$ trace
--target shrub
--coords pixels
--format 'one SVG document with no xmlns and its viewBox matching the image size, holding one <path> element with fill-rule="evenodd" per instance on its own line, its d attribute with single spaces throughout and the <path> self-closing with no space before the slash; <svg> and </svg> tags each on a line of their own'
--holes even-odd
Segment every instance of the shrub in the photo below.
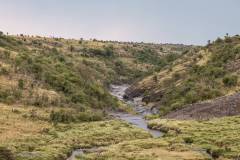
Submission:
<svg viewBox="0 0 240 160">
<path fill-rule="evenodd" d="M 11 54 L 10 51 L 6 51 L 5 49 L 4 54 L 4 58 L 9 59 Z"/>
<path fill-rule="evenodd" d="M 76 113 L 68 111 L 61 110 L 59 111 L 53 111 L 50 113 L 50 117 L 49 117 L 51 122 L 58 123 L 62 123 L 79 122 L 83 122 L 98 121 L 103 120 L 103 116 L 104 116 L 102 112 L 97 112 L 99 111 L 93 112 L 78 112 Z"/>
<path fill-rule="evenodd" d="M 12 88 L 13 89 L 1 89 L 0 87 L 0 101 L 5 103 L 10 104 L 14 103 L 15 101 L 20 99 L 22 95 L 22 92 L 20 90 Z"/>
<path fill-rule="evenodd" d="M 70 52 L 73 52 L 75 50 L 74 46 L 71 45 L 69 48 Z"/>
<path fill-rule="evenodd" d="M 173 110 L 176 110 L 184 105 L 185 104 L 181 101 L 177 102 L 176 102 L 172 104 L 171 104 L 170 108 Z"/>
<path fill-rule="evenodd" d="M 211 156 L 215 159 L 219 158 L 222 154 L 223 156 L 223 149 L 215 149 L 211 151 Z"/>
<path fill-rule="evenodd" d="M 220 67 L 208 67 L 207 65 L 207 68 L 205 68 L 206 73 L 205 71 L 206 75 L 207 76 L 212 76 L 216 78 L 219 78 L 225 75 L 225 73 L 226 73 L 224 69 Z"/>
<path fill-rule="evenodd" d="M 9 70 L 7 68 L 3 67 L 1 67 L 0 70 L 0 74 L 3 75 L 8 75 L 9 74 Z"/>
<path fill-rule="evenodd" d="M 24 81 L 21 79 L 18 80 L 18 85 L 19 89 L 23 89 L 24 87 Z"/>
<path fill-rule="evenodd" d="M 190 144 L 194 142 L 192 138 L 190 137 L 185 137 L 184 140 L 185 143 Z"/>
<path fill-rule="evenodd" d="M 218 43 L 222 43 L 224 41 L 222 39 L 218 37 L 216 41 L 214 42 Z"/>
<path fill-rule="evenodd" d="M 174 73 L 173 76 L 174 80 L 179 80 L 181 78 L 181 74 L 179 73 Z"/>
<path fill-rule="evenodd" d="M 86 99 L 86 97 L 84 93 L 79 91 L 79 92 L 72 95 L 71 100 L 73 103 L 84 103 Z"/>
<path fill-rule="evenodd" d="M 61 110 L 62 111 L 56 111 L 58 112 L 52 111 L 50 114 L 50 121 L 54 122 L 55 123 L 59 123 L 57 122 L 63 123 L 67 123 L 75 121 L 74 117 L 73 117 L 72 113 Z"/>
<path fill-rule="evenodd" d="M 153 79 L 153 80 L 156 84 L 158 80 L 158 78 L 157 74 L 154 74 Z"/>
<path fill-rule="evenodd" d="M 192 90 L 193 91 L 189 91 L 186 95 L 185 100 L 187 104 L 192 103 L 194 103 L 198 101 L 199 97 L 199 96 L 197 92 Z"/>
<path fill-rule="evenodd" d="M 78 120 L 85 122 L 94 121 L 98 121 L 103 120 L 103 115 L 104 117 L 103 113 L 99 112 L 94 112 L 96 113 L 91 112 L 93 113 L 89 112 L 80 112 L 77 117 Z"/>
<path fill-rule="evenodd" d="M 234 86 L 236 86 L 238 82 L 238 77 L 235 75 L 227 75 L 229 76 L 225 76 L 222 81 L 223 81 L 224 85 L 229 87 Z"/>
<path fill-rule="evenodd" d="M 15 159 L 12 152 L 10 152 L 12 151 L 4 147 L 0 147 L 0 160 L 14 160 Z"/>
</svg>

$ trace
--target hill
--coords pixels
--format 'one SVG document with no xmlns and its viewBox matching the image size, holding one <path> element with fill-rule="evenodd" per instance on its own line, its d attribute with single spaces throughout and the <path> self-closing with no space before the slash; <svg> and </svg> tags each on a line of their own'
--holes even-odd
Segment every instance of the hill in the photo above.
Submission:
<svg viewBox="0 0 240 160">
<path fill-rule="evenodd" d="M 237 107 L 228 109 L 229 110 L 238 111 L 239 106 L 236 102 L 234 106 L 229 104 L 233 101 L 223 101 L 229 98 L 222 98 L 222 102 L 213 99 L 223 96 L 232 95 L 239 92 L 240 83 L 238 82 L 239 76 L 240 41 L 240 36 L 237 35 L 233 37 L 226 36 L 224 39 L 220 39 L 220 38 L 204 47 L 196 47 L 191 49 L 178 59 L 172 64 L 165 67 L 161 70 L 137 82 L 128 89 L 126 96 L 130 98 L 138 96 L 143 96 L 143 100 L 152 108 L 158 108 L 160 116 L 165 115 L 170 112 L 169 117 L 173 118 L 177 117 L 172 115 L 179 115 L 180 118 L 183 112 L 188 114 L 190 118 L 192 113 L 193 118 L 207 118 L 215 116 L 225 116 L 229 115 L 229 112 L 224 112 L 221 108 L 214 108 L 216 106 L 220 103 L 222 104 L 222 108 L 227 107 Z M 213 108 L 208 107 L 205 111 L 200 112 L 201 108 L 204 104 L 208 106 L 212 106 Z M 179 109 L 187 107 L 189 111 L 179 110 Z M 198 103 L 209 100 L 202 104 Z M 179 111 L 175 113 L 176 109 Z M 214 103 L 216 105 L 210 105 Z M 238 112 L 234 113 L 238 115 Z"/>
<path fill-rule="evenodd" d="M 109 83 L 130 82 L 157 69 L 180 56 L 181 50 L 184 50 L 184 46 L 179 45 L 163 45 L 126 43 L 93 41 L 75 40 L 69 40 L 58 38 L 51 38 L 22 36 L 12 36 L 0 35 L 1 69 L 1 90 L 0 98 L 2 102 L 10 104 L 14 103 L 38 106 L 77 106 L 83 109 L 87 107 L 98 109 L 117 107 L 116 101 L 110 96 L 106 90 Z"/>
</svg>

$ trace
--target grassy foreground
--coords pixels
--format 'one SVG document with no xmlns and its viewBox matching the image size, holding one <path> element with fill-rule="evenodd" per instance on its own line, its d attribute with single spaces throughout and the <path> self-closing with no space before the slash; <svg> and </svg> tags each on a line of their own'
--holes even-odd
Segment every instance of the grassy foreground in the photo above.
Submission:
<svg viewBox="0 0 240 160">
<path fill-rule="evenodd" d="M 92 122 L 56 123 L 49 120 L 49 118 L 53 109 L 56 113 L 60 108 L 42 108 L 18 106 L 11 106 L 3 104 L 0 104 L 0 122 L 1 126 L 0 131 L 0 160 L 66 160 L 72 150 L 82 148 L 89 148 L 100 147 L 101 153 L 97 152 L 83 155 L 85 156 L 79 159 L 100 160 L 156 160 L 162 159 L 177 160 L 187 160 L 194 159 L 201 160 L 210 158 L 194 147 L 181 143 L 173 143 L 168 140 L 152 138 L 150 134 L 143 130 L 126 123 L 116 120 L 109 120 Z"/>
<path fill-rule="evenodd" d="M 163 160 L 161 159 L 168 160 L 205 160 L 210 159 L 208 156 L 200 152 L 196 149 L 192 147 L 190 147 L 184 144 L 180 143 L 171 144 L 170 142 L 160 139 L 156 139 L 150 138 L 150 139 L 127 141 L 114 145 L 102 148 L 100 153 L 93 153 L 84 155 L 79 157 L 79 160 Z"/>
<path fill-rule="evenodd" d="M 111 120 L 85 123 L 78 123 L 60 124 L 54 125 L 47 120 L 50 113 L 50 110 L 42 108 L 34 111 L 35 116 L 33 116 L 33 108 L 29 107 L 19 107 L 16 109 L 12 109 L 12 107 L 1 104 L 0 109 L 0 122 L 1 126 L 0 133 L 0 160 L 10 160 L 14 159 L 19 160 L 61 160 L 66 159 L 68 154 L 75 148 L 86 148 L 100 146 L 104 146 L 118 143 L 124 140 L 130 140 L 147 138 L 151 137 L 149 134 L 142 130 L 131 126 L 131 125 L 118 121 Z"/>
<path fill-rule="evenodd" d="M 238 116 L 236 117 L 228 117 L 206 121 L 181 121 L 173 120 L 159 119 L 153 120 L 149 122 L 149 127 L 152 128 L 158 129 L 166 133 L 164 139 L 166 139 L 175 142 L 173 143 L 183 142 L 200 147 L 206 150 L 213 157 L 217 159 L 238 159 L 240 156 L 240 138 L 239 134 L 240 128 L 240 117 Z"/>
</svg>

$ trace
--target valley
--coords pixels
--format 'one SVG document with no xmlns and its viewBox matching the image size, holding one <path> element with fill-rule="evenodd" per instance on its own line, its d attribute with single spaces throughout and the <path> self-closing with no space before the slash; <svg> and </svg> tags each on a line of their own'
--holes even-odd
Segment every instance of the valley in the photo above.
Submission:
<svg viewBox="0 0 240 160">
<path fill-rule="evenodd" d="M 0 41 L 0 160 L 153 160 L 202 160 L 217 159 L 221 160 L 238 159 L 240 155 L 239 133 L 240 129 L 239 124 L 239 71 L 238 64 L 240 56 L 240 39 L 238 35 L 231 37 L 219 38 L 206 46 L 198 46 L 175 44 L 159 44 L 92 40 L 55 38 L 23 35 L 8 35 L 0 34 Z"/>
</svg>

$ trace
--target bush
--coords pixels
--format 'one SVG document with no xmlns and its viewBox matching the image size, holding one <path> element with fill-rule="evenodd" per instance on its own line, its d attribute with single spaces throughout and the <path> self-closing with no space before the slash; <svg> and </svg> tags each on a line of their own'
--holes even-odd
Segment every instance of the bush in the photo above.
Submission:
<svg viewBox="0 0 240 160">
<path fill-rule="evenodd" d="M 57 122 L 64 123 L 74 122 L 75 120 L 72 113 L 71 112 L 67 112 L 62 110 L 60 111 L 56 111 L 58 112 L 52 111 L 50 114 L 50 121 L 54 122 L 55 123 L 59 123 Z"/>
<path fill-rule="evenodd" d="M 218 43 L 222 43 L 224 41 L 220 38 L 216 38 L 218 39 L 214 42 Z"/>
<path fill-rule="evenodd" d="M 80 112 L 76 113 L 68 111 L 61 110 L 59 111 L 52 111 L 50 115 L 50 121 L 56 123 L 62 123 L 79 122 L 83 122 L 98 121 L 103 120 L 104 115 L 103 114 L 102 112 L 97 112 L 99 111 L 93 112 Z"/>
<path fill-rule="evenodd" d="M 11 54 L 10 51 L 5 50 L 4 53 L 4 57 L 5 59 L 9 59 Z"/>
<path fill-rule="evenodd" d="M 171 110 L 176 110 L 184 105 L 184 102 L 180 101 L 176 102 L 170 105 Z"/>
<path fill-rule="evenodd" d="M 220 67 L 211 67 L 207 66 L 207 68 L 205 68 L 206 77 L 207 76 L 211 76 L 215 78 L 219 78 L 224 76 L 226 73 L 224 69 Z"/>
<path fill-rule="evenodd" d="M 0 70 L 0 75 L 8 75 L 9 74 L 9 70 L 7 68 L 3 67 L 1 67 Z"/>
<path fill-rule="evenodd" d="M 22 92 L 20 90 L 16 89 L 12 88 L 14 89 L 1 89 L 0 87 L 0 101 L 5 103 L 10 104 L 14 103 L 15 101 L 20 99 L 22 95 Z"/>
<path fill-rule="evenodd" d="M 222 154 L 223 156 L 223 149 L 215 149 L 211 151 L 211 156 L 215 159 L 219 158 Z"/>
<path fill-rule="evenodd" d="M 192 138 L 190 137 L 185 137 L 184 140 L 185 143 L 190 144 L 194 142 Z"/>
<path fill-rule="evenodd" d="M 102 48 L 104 49 L 92 48 L 87 51 L 91 54 L 95 55 L 96 56 L 111 57 L 114 55 L 113 47 L 111 46 L 107 46 L 109 47 Z"/>
<path fill-rule="evenodd" d="M 232 86 L 236 86 L 238 82 L 238 77 L 235 75 L 230 75 L 232 76 L 229 75 L 227 76 L 225 76 L 222 81 L 223 81 L 224 85 L 230 87 Z"/>
<path fill-rule="evenodd" d="M 18 80 L 18 85 L 19 89 L 23 89 L 24 87 L 24 81 L 21 79 Z"/>
<path fill-rule="evenodd" d="M 12 151 L 4 147 L 0 147 L 0 160 L 14 160 L 15 159 L 12 152 L 10 152 Z"/>
<path fill-rule="evenodd" d="M 178 73 L 174 73 L 173 76 L 174 80 L 176 80 L 176 81 L 181 79 L 181 74 Z"/>
<path fill-rule="evenodd" d="M 187 104 L 194 103 L 198 101 L 199 100 L 199 96 L 197 92 L 193 90 L 191 91 L 189 91 L 186 95 L 185 100 Z"/>
<path fill-rule="evenodd" d="M 79 92 L 72 95 L 71 100 L 73 103 L 84 103 L 86 99 L 86 97 L 84 93 L 79 91 Z"/>
<path fill-rule="evenodd" d="M 103 119 L 103 114 L 99 112 L 94 113 L 86 112 L 80 112 L 77 117 L 77 119 L 81 122 L 86 122 L 95 121 L 99 121 Z"/>
<path fill-rule="evenodd" d="M 153 80 L 156 84 L 158 81 L 158 77 L 156 73 L 155 73 L 153 77 Z"/>
</svg>

